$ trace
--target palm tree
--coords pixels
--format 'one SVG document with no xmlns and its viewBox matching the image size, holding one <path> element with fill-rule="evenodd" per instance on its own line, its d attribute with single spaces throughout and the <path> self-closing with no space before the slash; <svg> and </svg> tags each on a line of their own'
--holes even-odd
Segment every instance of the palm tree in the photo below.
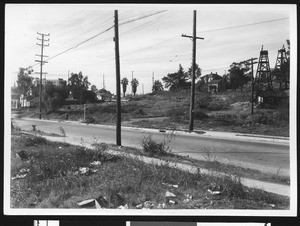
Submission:
<svg viewBox="0 0 300 226">
<path fill-rule="evenodd" d="M 131 81 L 132 90 L 134 94 L 134 97 L 137 90 L 137 87 L 139 84 L 138 80 L 136 78 L 132 78 L 134 79 Z"/>
<path fill-rule="evenodd" d="M 121 82 L 123 89 L 123 97 L 125 97 L 126 89 L 127 91 L 128 80 L 125 76 L 124 78 L 122 78 Z"/>
</svg>

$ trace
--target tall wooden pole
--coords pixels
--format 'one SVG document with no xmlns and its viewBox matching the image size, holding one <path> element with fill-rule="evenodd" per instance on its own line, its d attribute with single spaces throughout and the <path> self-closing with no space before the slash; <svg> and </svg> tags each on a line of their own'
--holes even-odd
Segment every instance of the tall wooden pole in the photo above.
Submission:
<svg viewBox="0 0 300 226">
<path fill-rule="evenodd" d="M 115 18 L 115 52 L 116 72 L 116 84 L 117 106 L 117 113 L 116 132 L 116 144 L 119 146 L 121 146 L 121 92 L 120 83 L 121 85 L 120 78 L 120 70 L 119 51 L 119 40 L 118 21 L 118 10 L 115 10 L 115 14 L 114 12 Z"/>
<path fill-rule="evenodd" d="M 193 131 L 194 123 L 194 108 L 195 90 L 195 78 L 196 60 L 196 39 L 205 39 L 201 37 L 196 37 L 196 10 L 194 10 L 193 23 L 193 36 L 189 36 L 184 34 L 182 34 L 182 37 L 187 37 L 192 39 L 193 43 L 193 49 L 192 58 L 193 56 L 192 63 L 192 70 L 191 87 L 191 91 L 190 108 L 189 113 L 190 117 L 189 124 L 189 132 L 191 132 Z"/>
<path fill-rule="evenodd" d="M 253 67 L 254 61 L 253 63 L 253 58 L 251 58 L 251 113 L 253 116 L 253 110 L 254 102 L 253 104 L 254 100 L 254 84 L 253 71 Z"/>
<path fill-rule="evenodd" d="M 196 54 L 196 10 L 194 10 L 193 23 L 193 53 L 192 58 L 193 56 L 192 63 L 192 73 L 191 90 L 190 108 L 190 113 L 189 130 L 190 132 L 193 131 L 194 121 L 194 105 L 195 87 L 195 72 Z"/>
</svg>

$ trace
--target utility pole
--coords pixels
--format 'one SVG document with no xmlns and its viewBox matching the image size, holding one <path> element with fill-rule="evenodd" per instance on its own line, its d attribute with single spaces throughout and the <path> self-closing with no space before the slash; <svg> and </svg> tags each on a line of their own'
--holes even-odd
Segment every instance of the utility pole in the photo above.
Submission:
<svg viewBox="0 0 300 226">
<path fill-rule="evenodd" d="M 68 77 L 67 84 L 69 84 L 69 70 L 68 73 Z"/>
<path fill-rule="evenodd" d="M 144 96 L 144 84 L 142 84 L 142 93 Z"/>
<path fill-rule="evenodd" d="M 135 71 L 132 71 L 132 80 L 130 81 L 133 81 L 133 72 Z M 131 91 L 131 94 L 133 94 L 133 88 Z"/>
<path fill-rule="evenodd" d="M 103 88 L 105 91 L 105 76 L 104 78 L 105 75 L 103 73 Z"/>
<path fill-rule="evenodd" d="M 253 116 L 254 97 L 254 78 L 253 65 L 259 62 L 255 62 L 253 61 L 259 59 L 257 58 L 252 58 L 250 59 L 249 59 L 245 61 L 241 62 L 242 63 L 252 64 L 251 65 L 251 113 Z M 249 62 L 250 60 L 250 63 Z"/>
<path fill-rule="evenodd" d="M 43 54 L 43 48 L 49 46 L 49 43 L 48 44 L 44 44 L 45 42 L 49 42 L 49 38 L 46 40 L 45 41 L 45 36 L 50 36 L 50 34 L 45 34 L 37 32 L 37 34 L 41 36 L 41 40 L 40 38 L 36 38 L 41 41 L 41 43 L 37 43 L 37 45 L 41 46 L 41 55 L 37 55 L 37 54 L 35 55 L 40 57 L 40 60 L 35 60 L 36 62 L 40 62 L 40 72 L 35 72 L 38 74 L 40 74 L 40 79 L 39 96 L 39 119 L 41 119 L 41 115 L 42 95 L 42 75 L 48 73 L 43 72 L 43 64 L 48 62 L 43 60 L 44 57 L 49 57 L 44 55 Z M 46 86 L 46 82 L 45 80 L 45 84 Z"/>
<path fill-rule="evenodd" d="M 189 132 L 191 132 L 193 131 L 194 121 L 194 106 L 195 88 L 195 78 L 196 60 L 196 39 L 205 39 L 201 37 L 196 37 L 196 17 L 197 13 L 195 9 L 194 11 L 193 24 L 193 36 L 189 36 L 184 34 L 182 34 L 182 37 L 187 37 L 192 39 L 193 43 L 193 52 L 192 69 L 192 73 L 191 90 L 191 94 L 190 107 L 190 111 Z"/>
<path fill-rule="evenodd" d="M 115 21 L 115 35 L 114 39 L 115 43 L 115 53 L 116 73 L 116 82 L 117 88 L 116 86 L 117 102 L 117 114 L 116 133 L 116 144 L 119 146 L 121 146 L 121 92 L 120 83 L 121 85 L 120 78 L 120 70 L 119 51 L 119 39 L 118 20 L 118 10 L 116 10 L 114 11 Z"/>
</svg>

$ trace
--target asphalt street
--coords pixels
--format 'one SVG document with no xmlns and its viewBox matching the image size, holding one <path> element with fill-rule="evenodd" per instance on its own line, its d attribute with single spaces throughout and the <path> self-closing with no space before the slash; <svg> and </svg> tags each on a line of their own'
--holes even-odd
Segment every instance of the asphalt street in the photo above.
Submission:
<svg viewBox="0 0 300 226">
<path fill-rule="evenodd" d="M 237 139 L 232 137 L 207 136 L 199 134 L 194 134 L 178 132 L 169 144 L 167 143 L 173 152 L 196 159 L 205 160 L 215 160 L 221 162 L 259 170 L 263 172 L 290 176 L 290 149 L 288 144 L 262 141 L 256 139 L 250 140 Z M 13 120 L 23 129 L 28 130 L 32 130 L 32 125 L 36 125 L 36 128 L 44 132 L 60 134 L 59 127 L 62 127 L 65 131 L 67 138 L 76 141 L 80 140 L 84 143 L 103 142 L 116 144 L 116 129 L 112 126 L 91 125 L 81 124 L 78 122 L 61 122 L 33 119 L 23 119 L 17 118 Z M 150 134 L 154 140 L 159 141 L 168 140 L 166 133 L 153 130 L 141 129 L 122 127 L 122 146 L 129 146 L 141 148 L 141 140 Z"/>
</svg>

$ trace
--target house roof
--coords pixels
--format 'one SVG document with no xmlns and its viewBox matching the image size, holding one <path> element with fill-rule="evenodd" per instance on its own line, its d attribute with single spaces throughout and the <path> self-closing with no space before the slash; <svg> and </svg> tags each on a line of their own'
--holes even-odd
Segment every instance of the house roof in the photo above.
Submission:
<svg viewBox="0 0 300 226">
<path fill-rule="evenodd" d="M 217 84 L 221 82 L 223 80 L 221 79 L 215 79 L 217 80 L 213 80 L 209 82 L 207 83 L 209 84 Z"/>
</svg>

